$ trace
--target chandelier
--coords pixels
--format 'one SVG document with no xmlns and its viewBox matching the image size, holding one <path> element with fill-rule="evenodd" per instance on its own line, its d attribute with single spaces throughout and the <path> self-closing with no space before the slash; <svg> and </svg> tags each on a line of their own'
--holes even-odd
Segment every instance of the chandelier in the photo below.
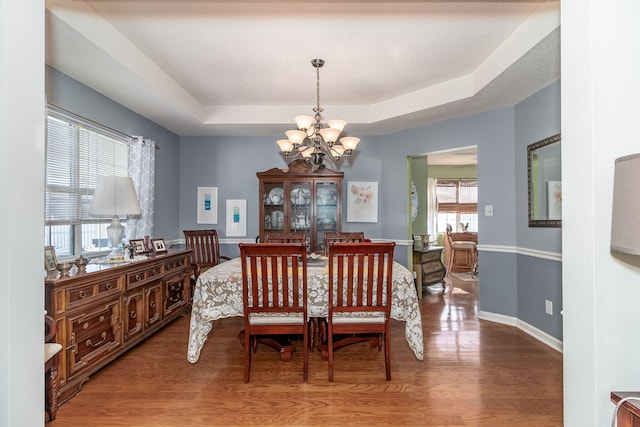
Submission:
<svg viewBox="0 0 640 427">
<path fill-rule="evenodd" d="M 317 104 L 313 110 L 315 114 L 313 117 L 304 115 L 293 117 L 298 129 L 284 132 L 288 139 L 277 140 L 277 143 L 286 158 L 301 156 L 307 163 L 311 163 L 315 170 L 322 166 L 325 156 L 337 163 L 343 158 L 351 155 L 361 139 L 354 137 L 343 137 L 337 140 L 347 123 L 345 120 L 328 120 L 326 128 L 321 122 L 323 109 L 320 105 L 320 97 L 319 70 L 326 62 L 322 59 L 314 59 L 310 62 L 316 70 L 317 82 L 316 86 Z"/>
</svg>

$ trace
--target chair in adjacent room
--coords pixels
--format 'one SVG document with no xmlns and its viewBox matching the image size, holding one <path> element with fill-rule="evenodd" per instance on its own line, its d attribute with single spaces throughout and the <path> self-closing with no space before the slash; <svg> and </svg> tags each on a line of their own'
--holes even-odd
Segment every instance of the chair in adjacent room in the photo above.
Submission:
<svg viewBox="0 0 640 427">
<path fill-rule="evenodd" d="M 304 232 L 292 232 L 288 233 L 274 232 L 265 232 L 265 243 L 305 243 L 306 236 Z"/>
<path fill-rule="evenodd" d="M 333 243 L 329 249 L 329 265 L 328 334 L 327 338 L 328 364 L 328 380 L 333 382 L 334 351 L 343 345 L 354 343 L 352 337 L 361 334 L 375 334 L 379 337 L 378 352 L 384 347 L 386 379 L 391 380 L 390 357 L 390 314 L 392 290 L 393 260 L 395 242 L 381 243 L 359 242 L 361 243 Z M 343 342 L 334 341 L 335 335 L 347 335 Z"/>
<path fill-rule="evenodd" d="M 366 240 L 364 236 L 364 232 L 326 232 L 324 235 L 324 252 L 325 256 L 328 256 L 329 248 L 330 245 L 337 242 L 362 242 Z"/>
<path fill-rule="evenodd" d="M 271 335 L 299 335 L 303 337 L 303 381 L 308 382 L 309 334 L 307 308 L 307 261 L 305 245 L 288 243 L 241 244 L 239 245 L 242 268 L 244 321 L 244 382 L 249 382 L 251 365 L 252 350 L 254 351 L 258 336 Z"/>
<path fill-rule="evenodd" d="M 446 235 L 448 252 L 447 267 L 447 273 L 458 272 L 469 272 L 473 275 L 475 272 L 477 261 L 477 234 L 467 233 L 452 233 L 452 226 L 448 224 L 446 228 Z M 465 236 L 464 238 L 469 240 L 459 240 L 460 236 Z"/>
<path fill-rule="evenodd" d="M 200 274 L 212 267 L 217 265 L 223 260 L 228 260 L 231 258 L 220 255 L 219 238 L 216 229 L 209 229 L 207 230 L 183 230 L 185 236 L 186 248 L 192 250 L 191 255 L 191 267 L 193 271 L 191 279 L 191 295 L 193 295 L 194 286 Z"/>
<path fill-rule="evenodd" d="M 50 421 L 55 420 L 58 407 L 58 394 L 60 382 L 59 372 L 60 360 L 60 354 L 62 349 L 62 345 L 54 341 L 57 330 L 57 322 L 50 316 L 45 314 L 45 345 L 44 349 L 45 379 L 45 407 Z"/>
</svg>

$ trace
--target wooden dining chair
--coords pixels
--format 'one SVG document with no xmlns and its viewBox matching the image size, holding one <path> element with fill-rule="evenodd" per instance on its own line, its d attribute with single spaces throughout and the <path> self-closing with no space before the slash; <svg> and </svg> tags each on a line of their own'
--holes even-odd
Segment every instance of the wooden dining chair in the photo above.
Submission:
<svg viewBox="0 0 640 427">
<path fill-rule="evenodd" d="M 186 248 L 192 250 L 191 255 L 191 266 L 192 270 L 191 285 L 191 295 L 193 295 L 193 290 L 196 282 L 200 274 L 212 267 L 218 265 L 221 261 L 231 259 L 228 257 L 220 255 L 219 238 L 216 229 L 209 229 L 205 230 L 183 230 L 185 238 Z"/>
<path fill-rule="evenodd" d="M 287 243 L 283 244 L 244 244 L 239 244 L 242 269 L 244 322 L 244 381 L 249 383 L 252 351 L 254 343 L 260 335 L 303 335 L 303 381 L 308 382 L 309 334 L 307 308 L 307 263 L 306 248 L 304 244 Z"/>
<path fill-rule="evenodd" d="M 477 261 L 477 245 L 475 241 L 471 240 L 459 240 L 459 236 L 464 236 L 469 239 L 478 238 L 474 235 L 465 233 L 453 233 L 451 224 L 447 224 L 446 231 L 446 237 L 448 250 L 447 269 L 447 273 L 458 272 L 463 272 L 467 271 L 474 274 Z"/>
<path fill-rule="evenodd" d="M 325 256 L 328 256 L 329 248 L 330 245 L 337 242 L 361 242 L 365 241 L 364 232 L 326 232 L 324 235 L 324 252 Z"/>
<path fill-rule="evenodd" d="M 304 232 L 300 231 L 301 232 L 291 232 L 287 233 L 275 232 L 265 232 L 265 243 L 305 243 L 306 236 Z"/>
<path fill-rule="evenodd" d="M 392 290 L 394 242 L 377 243 L 362 242 L 358 243 L 334 243 L 329 247 L 328 323 L 327 347 L 328 351 L 328 380 L 333 382 L 334 354 L 335 349 L 341 346 L 339 342 L 334 342 L 334 336 L 341 334 L 377 334 L 379 338 L 378 352 L 384 346 L 386 379 L 391 380 L 390 359 L 390 329 L 389 325 Z M 349 344 L 351 338 L 346 338 Z"/>
</svg>

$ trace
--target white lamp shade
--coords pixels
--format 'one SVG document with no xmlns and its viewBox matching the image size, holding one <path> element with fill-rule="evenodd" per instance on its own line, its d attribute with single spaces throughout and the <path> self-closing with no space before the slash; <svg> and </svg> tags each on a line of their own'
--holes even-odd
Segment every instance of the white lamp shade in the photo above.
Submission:
<svg viewBox="0 0 640 427">
<path fill-rule="evenodd" d="M 305 132 L 300 130 L 290 130 L 285 132 L 285 134 L 288 138 L 291 143 L 295 145 L 297 144 L 298 145 L 302 143 L 306 137 L 307 136 Z"/>
<path fill-rule="evenodd" d="M 303 158 L 310 158 L 313 153 L 315 150 L 313 146 L 311 146 L 301 151 L 301 154 Z"/>
<path fill-rule="evenodd" d="M 640 255 L 640 200 L 637 196 L 640 186 L 640 154 L 635 154 L 616 159 L 615 164 L 614 182 L 612 210 L 611 249 L 617 251 L 630 254 Z"/>
<path fill-rule="evenodd" d="M 360 139 L 356 137 L 344 137 L 340 139 L 340 141 L 347 151 L 348 150 L 354 150 L 360 141 Z"/>
<path fill-rule="evenodd" d="M 305 130 L 310 128 L 315 121 L 314 117 L 309 116 L 305 115 L 294 116 L 294 120 L 299 129 Z"/>
<path fill-rule="evenodd" d="M 336 155 L 340 157 L 344 154 L 345 148 L 341 145 L 334 145 L 332 148 L 333 152 L 334 150 L 334 155 Z"/>
<path fill-rule="evenodd" d="M 292 151 L 293 147 L 293 144 L 287 139 L 284 139 L 276 141 L 280 148 L 282 152 L 288 153 Z"/>
<path fill-rule="evenodd" d="M 340 130 L 331 128 L 324 128 L 319 131 L 322 137 L 326 142 L 330 143 L 334 143 L 337 139 L 341 132 Z"/>
<path fill-rule="evenodd" d="M 328 120 L 327 123 L 330 128 L 339 130 L 340 132 L 343 130 L 347 123 L 345 120 L 335 119 L 331 120 Z"/>
<path fill-rule="evenodd" d="M 129 177 L 105 176 L 99 176 L 89 211 L 89 215 L 109 217 L 130 215 L 134 216 L 142 214 L 132 179 Z"/>
</svg>

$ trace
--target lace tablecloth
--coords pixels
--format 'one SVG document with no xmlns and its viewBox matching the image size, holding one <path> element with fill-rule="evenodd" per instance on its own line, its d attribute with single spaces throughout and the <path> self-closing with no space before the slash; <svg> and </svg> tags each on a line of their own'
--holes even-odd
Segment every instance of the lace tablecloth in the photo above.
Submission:
<svg viewBox="0 0 640 427">
<path fill-rule="evenodd" d="M 242 284 L 241 261 L 239 257 L 212 267 L 200 275 L 196 284 L 191 315 L 187 360 L 192 363 L 197 362 L 202 348 L 213 325 L 214 320 L 228 317 L 243 316 Z M 394 261 L 391 318 L 405 322 L 405 338 L 419 360 L 423 360 L 424 344 L 420 310 L 412 273 L 405 267 Z M 324 263 L 310 262 L 308 266 L 308 317 L 326 317 L 328 313 L 328 277 Z"/>
</svg>

